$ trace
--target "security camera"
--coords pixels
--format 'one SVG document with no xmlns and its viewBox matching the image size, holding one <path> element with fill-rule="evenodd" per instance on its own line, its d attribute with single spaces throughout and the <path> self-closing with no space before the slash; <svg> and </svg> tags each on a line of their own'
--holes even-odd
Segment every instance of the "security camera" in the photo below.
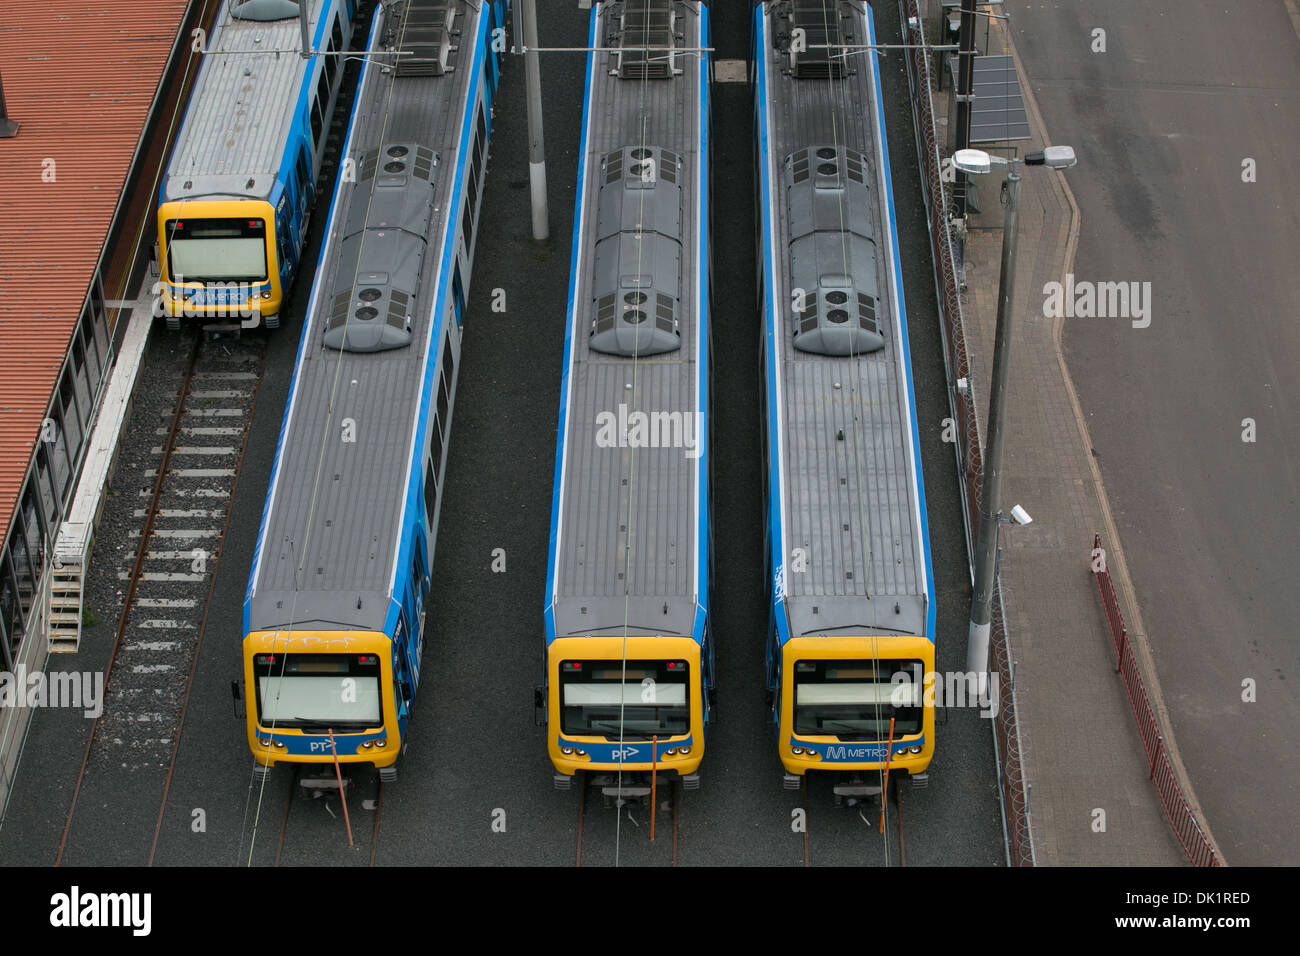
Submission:
<svg viewBox="0 0 1300 956">
<path fill-rule="evenodd" d="M 1014 522 L 1019 525 L 1027 525 L 1033 521 L 1032 517 L 1018 504 L 1011 509 L 1011 517 Z"/>
</svg>

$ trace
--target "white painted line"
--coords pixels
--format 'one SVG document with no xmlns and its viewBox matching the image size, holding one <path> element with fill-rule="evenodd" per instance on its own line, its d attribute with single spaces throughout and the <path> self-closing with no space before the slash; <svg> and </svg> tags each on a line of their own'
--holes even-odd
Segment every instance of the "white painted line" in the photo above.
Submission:
<svg viewBox="0 0 1300 956">
<path fill-rule="evenodd" d="M 149 665 L 134 665 L 131 670 L 132 673 L 142 674 L 153 673 L 159 673 L 174 670 L 174 665 L 170 664 L 153 664 Z M 141 719 L 144 719 L 144 715 L 141 715 Z"/>
<path fill-rule="evenodd" d="M 143 608 L 176 609 L 191 609 L 196 607 L 198 603 L 197 599 L 191 598 L 170 598 L 136 597 L 135 602 L 136 606 Z"/>
<path fill-rule="evenodd" d="M 185 498 L 189 497 L 210 498 L 221 498 L 225 499 L 229 497 L 229 492 L 219 489 L 202 488 L 198 489 L 170 488 L 167 493 L 169 498 Z M 152 489 L 143 489 L 136 494 L 140 497 L 152 497 Z"/>
<path fill-rule="evenodd" d="M 186 630 L 195 630 L 194 624 L 170 619 L 149 619 L 140 622 L 136 625 L 142 629 Z"/>
<path fill-rule="evenodd" d="M 179 519 L 208 518 L 219 519 L 225 516 L 225 509 L 159 509 L 157 517 L 161 519 Z M 132 515 L 136 518 L 143 518 L 147 516 L 147 509 L 135 509 Z"/>
<path fill-rule="evenodd" d="M 141 572 L 140 581 L 165 582 L 201 582 L 207 580 L 207 574 L 185 573 Z M 129 580 L 131 574 L 127 571 L 118 571 L 118 580 Z"/>
<path fill-rule="evenodd" d="M 245 417 L 247 413 L 242 409 L 219 408 L 221 409 L 186 409 L 185 414 L 197 417 Z M 174 416 L 174 409 L 162 411 L 162 417 L 170 421 Z"/>
<path fill-rule="evenodd" d="M 183 426 L 180 430 L 181 434 L 188 436 L 236 436 L 243 434 L 243 429 L 236 427 L 215 427 Z M 160 427 L 155 430 L 156 435 L 165 436 L 169 433 L 170 429 L 166 427 Z"/>
<path fill-rule="evenodd" d="M 142 641 L 129 643 L 123 647 L 123 651 L 170 651 L 174 649 L 178 646 L 179 642 L 171 641 Z"/>
<path fill-rule="evenodd" d="M 173 455 L 196 456 L 216 455 L 229 456 L 234 454 L 235 450 L 232 446 L 177 446 L 173 451 Z M 156 446 L 151 449 L 151 454 L 158 455 L 162 453 L 162 446 Z"/>
<path fill-rule="evenodd" d="M 258 377 L 257 373 L 249 372 L 211 371 L 195 372 L 192 379 L 207 381 L 255 381 Z"/>
<path fill-rule="evenodd" d="M 242 390 L 213 390 L 209 391 L 194 391 L 189 394 L 188 398 L 194 400 L 207 400 L 220 399 L 224 400 L 245 398 L 250 397 L 249 392 Z"/>
</svg>

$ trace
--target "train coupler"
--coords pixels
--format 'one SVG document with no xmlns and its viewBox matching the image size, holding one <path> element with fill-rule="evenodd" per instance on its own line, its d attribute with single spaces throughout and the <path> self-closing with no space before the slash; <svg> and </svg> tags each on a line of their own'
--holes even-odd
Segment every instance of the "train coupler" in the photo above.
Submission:
<svg viewBox="0 0 1300 956">
<path fill-rule="evenodd" d="M 924 789 L 928 787 L 928 773 L 910 774 L 911 785 L 913 789 Z"/>
<path fill-rule="evenodd" d="M 783 788 L 788 791 L 796 791 L 800 789 L 800 785 L 801 777 L 798 775 L 787 773 L 783 775 Z"/>
<path fill-rule="evenodd" d="M 573 776 L 557 773 L 553 775 L 553 785 L 555 790 L 560 791 L 567 791 L 571 789 L 573 780 Z"/>
<path fill-rule="evenodd" d="M 863 780 L 848 780 L 833 787 L 836 807 L 853 807 L 866 800 L 879 796 L 882 792 L 882 787 L 878 784 L 870 784 Z"/>
<path fill-rule="evenodd" d="M 334 772 L 305 776 L 301 776 L 298 781 L 300 787 L 315 797 L 325 793 L 337 793 L 340 789 L 338 777 Z M 343 781 L 344 788 L 351 789 L 353 781 L 349 778 L 344 776 Z"/>
<path fill-rule="evenodd" d="M 700 786 L 700 775 L 696 773 L 681 775 L 680 782 L 683 790 L 698 790 Z"/>
<path fill-rule="evenodd" d="M 394 764 L 386 767 L 378 768 L 379 779 L 381 783 L 395 783 L 398 777 L 398 769 Z"/>
</svg>

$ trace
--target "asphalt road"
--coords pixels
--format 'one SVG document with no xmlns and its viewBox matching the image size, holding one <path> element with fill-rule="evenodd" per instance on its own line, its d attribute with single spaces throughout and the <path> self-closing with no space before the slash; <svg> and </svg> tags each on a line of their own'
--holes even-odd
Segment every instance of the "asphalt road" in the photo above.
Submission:
<svg viewBox="0 0 1300 956">
<path fill-rule="evenodd" d="M 522 63 L 508 58 L 498 98 L 455 411 L 429 614 L 434 629 L 398 782 L 384 789 L 377 864 L 571 865 L 576 851 L 577 794 L 554 792 L 542 729 L 534 724 L 532 690 L 541 680 L 543 599 L 585 57 L 557 52 L 543 61 L 551 239 L 538 245 L 529 236 L 527 141 Z M 714 86 L 714 414 L 716 578 L 714 600 L 720 709 L 702 771 L 702 788 L 682 798 L 679 863 L 795 867 L 803 863 L 803 836 L 790 826 L 800 795 L 784 791 L 763 695 L 764 587 L 758 349 L 760 321 L 755 293 L 751 94 L 744 83 Z M 298 310 L 273 337 L 198 669 L 157 852 L 159 865 L 272 863 L 289 787 L 287 773 L 278 770 L 263 791 L 252 782 L 242 720 L 235 718 L 228 683 L 239 676 L 240 612 L 302 318 Z M 882 65 L 938 603 L 938 669 L 964 670 L 969 584 L 952 451 L 940 438 L 947 408 L 930 262 L 902 59 L 891 56 Z M 964 709 L 941 714 L 928 790 L 903 790 L 907 864 L 1002 865 L 1004 858 L 989 722 Z M 361 774 L 350 811 L 358 847 L 348 848 L 337 802 L 292 799 L 282 861 L 310 865 L 368 864 L 375 812 L 359 803 L 374 793 L 371 777 Z M 875 815 L 833 810 L 828 785 L 809 787 L 809 839 L 813 865 L 898 864 L 898 842 L 878 836 Z M 24 775 L 0 838 L 0 859 L 9 862 L 51 862 L 67 804 L 67 787 L 51 788 L 45 775 Z M 670 859 L 662 828 L 652 846 L 644 814 L 632 820 L 589 805 L 583 841 L 585 863 L 665 865 Z M 748 57 L 749 3 L 712 4 L 718 57 Z M 82 751 L 74 729 L 37 714 L 39 764 L 55 774 Z M 572 3 L 548 3 L 540 26 L 543 46 L 584 45 L 587 17 Z M 138 862 L 140 851 L 117 836 L 82 831 L 78 863 Z M 877 3 L 877 34 L 899 36 L 895 3 Z M 143 781 L 135 798 L 156 814 L 157 793 Z M 507 552 L 505 573 L 490 569 L 495 548 Z M 495 289 L 505 290 L 506 312 L 490 309 Z"/>
<path fill-rule="evenodd" d="M 1293 159 L 1300 146 L 1300 19 L 1293 0 L 1238 0 L 1230 5 L 1193 0 L 1096 0 L 1088 4 L 1018 0 L 1007 5 L 1021 55 L 1053 141 L 1074 145 L 1080 161 L 1069 178 L 1082 214 L 1075 280 L 1150 282 L 1150 326 L 1141 329 L 1125 318 L 1066 318 L 1064 343 L 1130 568 L 1180 751 L 1217 840 L 1231 864 L 1297 864 L 1300 853 L 1294 810 L 1300 790 L 1300 703 L 1297 699 L 1300 542 L 1300 432 L 1294 425 L 1300 410 L 1300 277 L 1300 216 L 1293 198 Z M 1095 28 L 1105 29 L 1106 52 L 1092 52 Z M 1255 182 L 1243 182 L 1243 162 L 1253 160 Z"/>
</svg>

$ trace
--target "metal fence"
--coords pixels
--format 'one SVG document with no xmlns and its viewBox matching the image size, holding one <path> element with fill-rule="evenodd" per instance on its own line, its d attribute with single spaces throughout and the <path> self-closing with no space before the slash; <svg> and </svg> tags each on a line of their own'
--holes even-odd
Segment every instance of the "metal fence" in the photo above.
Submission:
<svg viewBox="0 0 1300 956">
<path fill-rule="evenodd" d="M 1154 784 L 1174 833 L 1193 865 L 1214 867 L 1222 864 L 1207 839 L 1183 793 L 1163 744 L 1163 738 L 1129 643 L 1127 633 L 1101 545 L 1099 534 L 1095 534 L 1092 555 L 1092 568 L 1117 654 L 1116 671 L 1122 676 L 1145 750 L 1150 770 L 1149 778 Z"/>
<path fill-rule="evenodd" d="M 927 225 L 931 244 L 951 414 L 956 425 L 954 443 L 964 508 L 963 513 L 968 552 L 973 557 L 983 470 L 979 432 L 949 218 L 951 197 L 945 185 L 931 90 L 934 82 L 929 50 L 907 49 L 905 57 L 914 118 L 922 194 L 928 213 Z M 1015 697 L 1013 662 L 1010 655 L 1001 590 L 995 587 L 990 649 L 991 670 L 1005 676 L 999 683 L 999 710 L 994 722 L 994 740 L 998 762 L 999 786 L 1006 829 L 1008 861 L 1013 866 L 1033 866 L 1035 861 L 1030 829 L 1029 788 L 1024 776 Z M 899 0 L 900 16 L 905 44 L 925 45 L 919 0 Z"/>
</svg>

